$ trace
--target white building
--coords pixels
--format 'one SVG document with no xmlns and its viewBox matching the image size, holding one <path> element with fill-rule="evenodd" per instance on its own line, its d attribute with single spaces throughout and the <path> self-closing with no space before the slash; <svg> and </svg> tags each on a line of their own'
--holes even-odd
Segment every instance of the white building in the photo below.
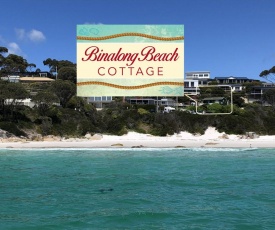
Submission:
<svg viewBox="0 0 275 230">
<path fill-rule="evenodd" d="M 0 78 L 2 79 L 0 80 L 3 80 L 11 82 L 18 83 L 20 80 L 20 76 L 18 75 L 8 75 Z"/>
<path fill-rule="evenodd" d="M 27 106 L 32 108 L 36 105 L 35 104 L 31 99 L 32 98 L 27 98 L 25 99 L 6 99 L 5 102 L 6 105 L 11 105 L 9 104 L 15 103 L 17 105 L 22 105 Z"/>
<path fill-rule="evenodd" d="M 106 105 L 112 102 L 113 102 L 112 97 L 113 96 L 91 96 L 93 97 L 88 97 L 87 100 L 88 103 L 93 104 L 96 108 L 97 109 L 101 109 L 106 107 Z"/>
<path fill-rule="evenodd" d="M 199 81 L 197 80 L 185 80 L 184 83 L 184 94 L 199 94 L 199 90 L 200 91 L 198 87 L 199 87 Z"/>
<path fill-rule="evenodd" d="M 185 79 L 188 80 L 198 80 L 198 85 L 207 85 L 208 81 L 210 78 L 210 71 L 193 71 L 191 72 L 186 72 L 185 75 Z"/>
</svg>

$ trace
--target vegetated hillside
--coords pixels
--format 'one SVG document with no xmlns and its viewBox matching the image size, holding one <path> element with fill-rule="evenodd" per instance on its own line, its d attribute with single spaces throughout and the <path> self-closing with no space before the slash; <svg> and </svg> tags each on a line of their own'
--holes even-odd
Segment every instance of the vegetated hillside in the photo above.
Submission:
<svg viewBox="0 0 275 230">
<path fill-rule="evenodd" d="M 23 106 L 19 106 L 14 110 L 10 116 L 3 116 L 0 111 L 0 128 L 18 136 L 27 136 L 28 131 L 34 132 L 44 135 L 53 135 L 65 137 L 79 137 L 83 136 L 87 133 L 98 133 L 118 135 L 126 134 L 129 130 L 141 133 L 146 133 L 159 136 L 171 135 L 183 131 L 187 131 L 191 133 L 198 133 L 203 134 L 209 126 L 216 127 L 218 131 L 230 134 L 245 134 L 245 132 L 255 132 L 262 135 L 275 135 L 275 112 L 273 107 L 266 107 L 256 104 L 247 105 L 242 109 L 235 106 L 233 114 L 229 115 L 199 115 L 181 111 L 176 111 L 172 113 L 151 113 L 152 108 L 149 106 L 130 106 L 129 104 L 118 102 L 114 102 L 110 108 L 99 111 L 96 111 L 94 107 L 88 104 L 84 104 L 76 110 L 73 104 L 65 108 L 53 106 L 42 112 L 37 108 L 31 108 Z M 9 114 L 7 110 L 4 113 Z"/>
</svg>

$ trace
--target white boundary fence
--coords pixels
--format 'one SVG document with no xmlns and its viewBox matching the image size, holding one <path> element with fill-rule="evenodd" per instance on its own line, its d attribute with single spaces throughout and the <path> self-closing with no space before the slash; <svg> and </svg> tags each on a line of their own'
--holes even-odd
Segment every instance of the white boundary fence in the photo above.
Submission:
<svg viewBox="0 0 275 230">
<path fill-rule="evenodd" d="M 199 94 L 186 94 L 183 96 L 187 96 L 190 100 L 194 101 L 196 108 L 196 114 L 201 115 L 225 115 L 232 114 L 233 112 L 233 94 L 232 87 L 229 85 L 206 85 L 208 86 L 204 86 L 196 87 L 197 88 L 201 88 L 218 87 L 226 87 L 230 88 L 230 92 L 231 98 L 230 103 L 231 107 L 229 108 L 231 108 L 230 112 L 226 113 L 202 113 L 198 112 L 198 100 L 196 100 L 189 96 L 195 96 Z"/>
</svg>

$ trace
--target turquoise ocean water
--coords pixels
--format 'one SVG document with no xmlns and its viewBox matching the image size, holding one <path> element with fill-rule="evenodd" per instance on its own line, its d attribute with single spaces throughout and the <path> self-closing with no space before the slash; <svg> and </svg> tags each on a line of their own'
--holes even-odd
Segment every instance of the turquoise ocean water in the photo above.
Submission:
<svg viewBox="0 0 275 230">
<path fill-rule="evenodd" d="M 216 229 L 275 229 L 275 149 L 60 149 L 20 150 L 10 149 L 6 150 L 2 149 L 0 153 L 0 229 L 37 229 L 41 230 L 46 229 Z"/>
</svg>

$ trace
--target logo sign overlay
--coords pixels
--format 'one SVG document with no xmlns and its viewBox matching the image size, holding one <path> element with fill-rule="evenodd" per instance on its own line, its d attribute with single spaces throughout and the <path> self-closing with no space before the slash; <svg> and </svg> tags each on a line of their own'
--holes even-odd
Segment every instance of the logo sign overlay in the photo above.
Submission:
<svg viewBox="0 0 275 230">
<path fill-rule="evenodd" d="M 77 95 L 85 97 L 94 96 L 184 96 L 184 29 L 183 25 L 77 25 Z"/>
</svg>

